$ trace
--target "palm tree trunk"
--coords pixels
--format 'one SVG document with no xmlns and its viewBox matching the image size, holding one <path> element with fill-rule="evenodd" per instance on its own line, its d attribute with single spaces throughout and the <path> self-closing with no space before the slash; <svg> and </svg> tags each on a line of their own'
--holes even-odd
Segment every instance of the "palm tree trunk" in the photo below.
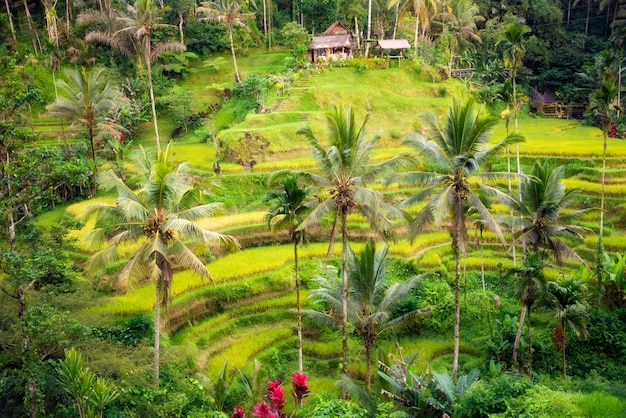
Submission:
<svg viewBox="0 0 626 418">
<path fill-rule="evenodd" d="M 369 394 L 371 391 L 371 352 L 372 342 L 370 341 L 368 336 L 364 342 L 365 347 L 366 365 L 366 390 Z"/>
<path fill-rule="evenodd" d="M 179 22 L 178 26 L 179 32 L 180 42 L 183 43 L 184 43 L 184 36 L 183 27 L 184 21 L 183 14 L 180 12 L 178 12 Z"/>
<path fill-rule="evenodd" d="M 368 24 L 367 37 L 365 53 L 365 57 L 368 57 L 369 53 L 371 37 L 371 22 L 372 4 L 372 0 L 368 0 Z"/>
<path fill-rule="evenodd" d="M 603 235 L 603 227 L 605 204 L 605 180 L 606 164 L 607 142 L 607 138 L 606 127 L 603 127 L 604 132 L 603 133 L 603 158 L 601 176 L 601 197 L 600 218 L 599 235 L 599 239 L 602 239 Z"/>
<path fill-rule="evenodd" d="M 343 373 L 347 373 L 348 355 L 348 308 L 347 304 L 348 294 L 347 265 L 348 248 L 347 247 L 347 213 L 342 209 L 341 214 L 342 242 L 342 358 L 343 362 L 342 369 Z"/>
<path fill-rule="evenodd" d="M 232 28 L 229 24 L 228 28 L 228 32 L 230 43 L 232 57 L 235 71 L 235 78 L 237 83 L 241 83 L 241 78 L 239 72 L 236 60 L 233 38 L 232 29 Z"/>
<path fill-rule="evenodd" d="M 356 40 L 357 50 L 361 51 L 360 30 L 359 32 L 358 20 L 357 15 L 354 15 L 355 27 L 355 34 Z"/>
<path fill-rule="evenodd" d="M 518 352 L 522 334 L 527 308 L 528 307 L 524 304 L 521 311 L 519 325 L 514 344 L 513 350 L 513 354 L 512 358 L 514 363 L 518 363 Z"/>
<path fill-rule="evenodd" d="M 416 19 L 414 33 L 414 41 L 415 57 L 417 57 L 417 55 L 418 51 L 417 50 L 418 48 L 417 43 L 418 45 L 418 40 L 419 22 L 419 18 L 417 14 L 416 15 Z"/>
<path fill-rule="evenodd" d="M 155 132 L 155 138 L 157 147 L 157 151 L 159 154 L 161 150 L 156 109 L 155 99 L 153 85 L 151 66 L 151 41 L 149 35 L 144 36 L 145 40 L 144 50 L 145 50 L 146 69 L 148 74 L 149 90 L 151 102 L 151 107 L 153 119 L 153 123 Z"/>
<path fill-rule="evenodd" d="M 531 323 L 531 306 L 529 306 L 528 309 L 527 315 L 528 327 L 527 331 L 528 335 L 527 352 L 527 372 L 530 376 L 532 372 L 532 346 Z"/>
<path fill-rule="evenodd" d="M 268 33 L 267 28 L 267 13 L 266 0 L 262 0 L 263 4 L 263 23 L 264 35 L 264 39 L 267 43 L 267 37 Z"/>
<path fill-rule="evenodd" d="M 563 376 L 563 380 L 567 380 L 566 363 L 566 346 L 565 327 L 563 327 L 564 336 L 564 341 L 561 348 L 562 354 L 562 363 L 563 371 L 562 369 Z"/>
<path fill-rule="evenodd" d="M 301 297 L 300 293 L 301 287 L 299 276 L 298 252 L 297 249 L 298 245 L 298 241 L 294 239 L 294 249 L 295 271 L 296 290 L 297 308 L 297 315 L 298 353 L 298 358 L 299 370 L 302 374 L 303 370 L 303 364 L 302 331 L 301 306 Z"/>
<path fill-rule="evenodd" d="M 455 306 L 454 329 L 454 343 L 453 356 L 452 379 L 456 380 L 458 372 L 460 337 L 460 290 L 461 268 L 460 257 L 461 259 L 461 240 L 463 239 L 462 235 L 461 222 L 463 222 L 462 209 L 463 211 L 461 198 L 457 195 L 455 199 L 453 230 L 453 242 L 455 257 Z"/>
<path fill-rule="evenodd" d="M 586 21 L 585 35 L 588 35 L 589 22 L 590 16 L 591 4 L 592 0 L 587 0 L 588 4 L 587 12 Z"/>
<path fill-rule="evenodd" d="M 16 36 L 16 32 L 14 26 L 11 12 L 8 0 L 5 0 L 5 5 L 10 26 L 10 28 L 12 36 L 14 42 L 17 42 Z"/>
<path fill-rule="evenodd" d="M 27 0 L 23 0 L 24 7 L 30 34 L 33 44 L 35 55 L 42 50 L 41 44 L 36 30 L 34 29 L 32 17 L 30 11 Z"/>
<path fill-rule="evenodd" d="M 396 3 L 395 10 L 394 22 L 393 26 L 392 39 L 396 40 L 397 24 L 398 26 L 399 14 L 398 6 Z"/>
<path fill-rule="evenodd" d="M 161 296 L 161 279 L 159 278 L 156 282 L 156 297 L 155 314 L 154 337 L 154 373 L 155 385 L 158 389 L 160 385 L 160 372 L 159 368 L 160 360 L 160 318 Z"/>
</svg>

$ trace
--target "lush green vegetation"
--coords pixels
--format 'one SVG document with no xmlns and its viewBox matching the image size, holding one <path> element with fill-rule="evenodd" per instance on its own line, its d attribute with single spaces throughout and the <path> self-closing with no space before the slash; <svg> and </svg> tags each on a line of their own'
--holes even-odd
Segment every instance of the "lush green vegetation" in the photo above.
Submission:
<svg viewBox="0 0 626 418">
<path fill-rule="evenodd" d="M 619 87 L 624 50 L 621 2 L 509 2 L 474 0 L 368 2 L 336 0 L 263 1 L 113 0 L 91 5 L 44 1 L 34 4 L 8 2 L 0 17 L 0 147 L 0 415 L 10 417 L 234 417 L 331 416 L 362 417 L 438 416 L 479 417 L 617 417 L 626 416 L 626 245 L 622 237 L 626 229 L 626 126 Z M 310 62 L 309 41 L 337 19 L 359 35 L 355 57 Z M 367 38 L 392 38 L 392 33 L 412 44 L 398 61 L 362 41 Z"/>
</svg>

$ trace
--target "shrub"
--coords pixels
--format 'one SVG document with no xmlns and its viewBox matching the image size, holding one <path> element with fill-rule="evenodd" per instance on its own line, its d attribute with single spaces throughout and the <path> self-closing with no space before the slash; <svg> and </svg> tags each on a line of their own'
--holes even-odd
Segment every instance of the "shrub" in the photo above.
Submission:
<svg viewBox="0 0 626 418">
<path fill-rule="evenodd" d="M 329 418 L 333 417 L 354 418 L 364 418 L 368 417 L 367 411 L 351 401 L 339 399 L 331 395 L 315 395 L 302 410 L 300 415 L 304 417 L 317 418 Z"/>
</svg>

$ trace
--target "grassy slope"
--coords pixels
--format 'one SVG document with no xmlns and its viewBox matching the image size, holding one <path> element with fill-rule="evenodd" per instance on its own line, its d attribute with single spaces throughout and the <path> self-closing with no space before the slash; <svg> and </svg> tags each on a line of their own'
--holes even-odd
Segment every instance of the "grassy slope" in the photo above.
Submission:
<svg viewBox="0 0 626 418">
<path fill-rule="evenodd" d="M 384 159 L 402 151 L 401 137 L 422 127 L 418 115 L 422 110 L 432 110 L 441 115 L 451 101 L 452 95 L 461 96 L 463 86 L 456 82 L 446 83 L 447 97 L 437 97 L 441 85 L 419 80 L 412 72 L 397 69 L 371 71 L 359 76 L 350 68 L 326 70 L 311 76 L 308 89 L 287 99 L 287 111 L 248 116 L 245 121 L 221 133 L 225 137 L 234 140 L 245 131 L 259 132 L 272 141 L 270 152 L 262 156 L 255 171 L 271 171 L 282 168 L 314 168 L 310 153 L 304 142 L 293 133 L 303 122 L 303 114 L 315 131 L 323 135 L 323 112 L 331 103 L 354 104 L 359 120 L 367 113 L 370 117 L 369 132 L 381 131 L 383 149 L 376 152 L 375 159 Z M 572 157 L 580 158 L 588 170 L 585 177 L 571 178 L 568 184 L 580 187 L 593 196 L 598 196 L 597 173 L 597 162 L 601 156 L 602 136 L 599 130 L 582 126 L 571 120 L 536 119 L 522 116 L 519 130 L 528 140 L 520 146 L 520 152 L 530 161 L 536 156 L 558 157 L 565 163 Z M 244 250 L 215 261 L 209 265 L 218 283 L 243 280 L 255 274 L 266 274 L 284 267 L 291 259 L 290 246 Z M 419 266 L 426 268 L 450 267 L 449 235 L 445 232 L 434 232 L 397 251 L 402 257 L 414 257 Z M 107 316 L 111 314 L 127 314 L 133 311 L 149 311 L 153 306 L 151 285 L 145 285 L 123 295 L 101 298 L 107 302 L 88 309 L 91 314 Z M 200 172 L 210 172 L 214 151 L 212 145 L 201 143 L 191 134 L 182 138 L 176 148 L 177 159 L 188 161 Z M 402 341 L 407 353 L 420 351 L 419 365 L 424 367 L 430 362 L 446 367 L 435 359 L 448 354 L 451 348 L 450 340 L 414 339 Z M 626 141 L 609 140 L 610 172 L 615 174 L 615 182 L 607 190 L 612 196 L 623 196 L 624 182 L 623 157 L 626 153 Z M 262 223 L 263 207 L 258 207 L 253 212 L 227 214 L 223 217 L 202 221 L 203 226 L 217 230 Z M 203 283 L 185 271 L 176 275 L 173 306 L 193 301 L 209 283 Z M 278 330 L 262 332 L 265 343 L 249 347 L 250 353 L 236 361 L 237 365 L 246 368 L 257 352 L 261 357 L 277 341 L 293 334 L 293 325 L 277 321 Z M 240 61 L 244 73 L 279 69 L 284 56 L 280 54 L 244 56 Z M 316 343 L 312 340 L 307 349 L 309 361 L 314 362 L 338 355 L 337 348 L 326 342 Z M 197 93 L 200 100 L 211 100 L 207 89 L 214 81 L 200 70 L 185 83 Z M 237 336 L 231 343 L 215 341 L 217 353 L 223 353 L 209 361 L 202 353 L 202 361 L 219 367 L 227 352 L 237 352 Z M 488 269 L 498 269 L 498 263 L 510 264 L 504 249 L 494 244 L 489 251 Z M 77 216 L 85 202 L 52 212 L 40 220 L 44 225 L 56 222 L 64 212 Z M 303 258 L 323 258 L 325 244 L 312 244 L 302 249 Z M 140 142 L 151 148 L 151 125 L 143 127 Z M 218 76 L 218 83 L 227 83 L 230 70 L 227 65 Z M 476 254 L 468 259 L 469 268 L 478 268 L 481 259 Z M 163 117 L 160 126 L 165 138 L 172 125 Z M 224 172 L 240 173 L 242 167 L 224 164 Z M 505 130 L 503 122 L 496 130 L 494 138 L 504 137 Z M 589 247 L 593 245 L 593 237 L 584 242 Z M 83 230 L 76 235 L 79 239 L 85 234 Z M 588 220 L 597 223 L 597 216 Z M 383 343 L 388 349 L 392 349 L 389 343 Z M 391 191 L 392 196 L 402 191 Z M 548 275 L 555 278 L 557 271 Z"/>
</svg>

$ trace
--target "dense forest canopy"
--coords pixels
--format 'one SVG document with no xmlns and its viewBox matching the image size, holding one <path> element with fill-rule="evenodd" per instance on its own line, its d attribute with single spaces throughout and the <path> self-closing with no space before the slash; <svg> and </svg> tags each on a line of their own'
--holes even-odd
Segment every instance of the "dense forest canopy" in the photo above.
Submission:
<svg viewBox="0 0 626 418">
<path fill-rule="evenodd" d="M 0 8 L 0 280 L 0 415 L 8 417 L 250 417 L 559 416 L 626 416 L 626 204 L 626 119 L 623 112 L 622 79 L 626 33 L 626 3 L 620 0 L 382 0 L 97 0 L 5 0 Z"/>
</svg>

